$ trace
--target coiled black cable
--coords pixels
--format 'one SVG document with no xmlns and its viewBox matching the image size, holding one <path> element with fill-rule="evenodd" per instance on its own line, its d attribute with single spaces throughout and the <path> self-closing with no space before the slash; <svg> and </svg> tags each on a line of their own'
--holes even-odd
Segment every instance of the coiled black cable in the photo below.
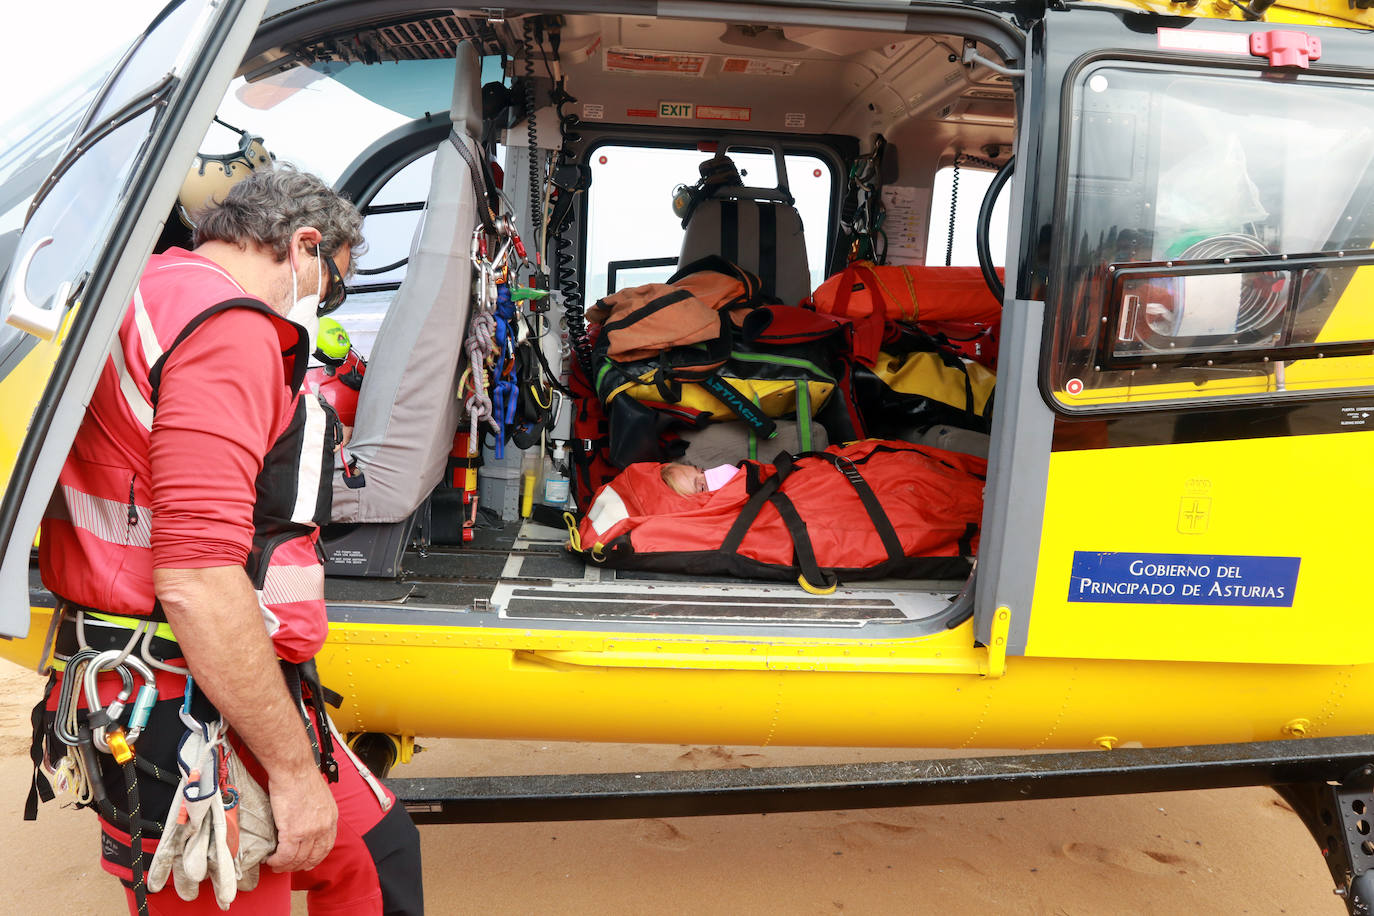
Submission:
<svg viewBox="0 0 1374 916">
<path fill-rule="evenodd" d="M 550 262 L 558 289 L 561 294 L 569 340 L 575 359 L 589 381 L 592 377 L 592 345 L 587 335 L 583 294 L 573 252 L 573 240 L 567 236 L 577 195 L 587 191 L 591 178 L 590 168 L 577 160 L 577 147 L 582 137 L 574 131 L 580 124 L 579 115 L 564 109 L 578 101 L 566 91 L 564 83 L 560 78 L 555 85 L 552 98 L 556 106 L 560 133 L 560 149 L 552 167 L 553 200 L 549 218 L 549 233 L 551 237 Z M 550 44 L 557 60 L 561 35 L 556 29 L 550 33 Z"/>
<path fill-rule="evenodd" d="M 525 65 L 524 91 L 527 123 L 530 215 L 532 243 L 536 251 L 542 246 L 543 232 L 542 201 L 543 185 L 537 136 L 534 81 L 535 73 L 535 40 L 536 19 L 527 19 L 525 23 L 524 35 Z M 542 28 L 538 44 L 542 46 Z"/>
<path fill-rule="evenodd" d="M 951 186 L 950 209 L 945 266 L 950 266 L 952 259 L 952 252 L 955 234 L 957 217 L 957 203 L 960 169 L 961 163 L 970 163 L 994 170 L 1001 168 L 997 163 L 989 159 L 958 152 L 953 159 Z"/>
</svg>

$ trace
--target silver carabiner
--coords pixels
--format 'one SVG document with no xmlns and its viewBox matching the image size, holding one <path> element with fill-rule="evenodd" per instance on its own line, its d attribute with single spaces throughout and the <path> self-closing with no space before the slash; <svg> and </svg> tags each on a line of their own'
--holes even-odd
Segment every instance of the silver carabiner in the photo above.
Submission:
<svg viewBox="0 0 1374 916">
<path fill-rule="evenodd" d="M 144 679 L 126 740 L 131 744 L 137 739 L 147 718 L 147 713 L 156 697 L 155 674 L 142 660 L 119 649 L 111 649 L 96 655 L 88 664 L 82 677 L 89 717 L 96 718 L 103 713 L 107 723 L 92 727 L 92 735 L 94 746 L 107 753 L 111 753 L 106 736 L 106 729 L 116 722 L 135 691 L 132 671 Z M 102 706 L 99 699 L 97 679 L 101 670 L 117 670 L 122 680 L 121 690 L 108 708 Z"/>
<path fill-rule="evenodd" d="M 66 661 L 55 714 L 54 733 L 58 740 L 65 745 L 75 747 L 79 744 L 79 737 L 67 730 L 67 721 L 71 716 L 72 705 L 75 700 L 76 690 L 81 681 L 80 677 L 81 667 L 100 654 L 96 650 L 88 648 L 73 653 Z"/>
</svg>

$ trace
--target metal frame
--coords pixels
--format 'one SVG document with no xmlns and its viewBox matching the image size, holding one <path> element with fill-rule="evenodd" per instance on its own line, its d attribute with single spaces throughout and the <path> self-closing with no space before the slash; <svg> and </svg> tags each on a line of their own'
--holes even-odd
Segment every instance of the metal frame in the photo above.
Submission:
<svg viewBox="0 0 1374 916">
<path fill-rule="evenodd" d="M 1372 770 L 1374 735 L 1246 743 L 849 764 L 633 773 L 390 779 L 387 783 L 417 824 L 492 823 L 722 815 L 1012 801 L 1254 786 L 1320 785 Z"/>
</svg>

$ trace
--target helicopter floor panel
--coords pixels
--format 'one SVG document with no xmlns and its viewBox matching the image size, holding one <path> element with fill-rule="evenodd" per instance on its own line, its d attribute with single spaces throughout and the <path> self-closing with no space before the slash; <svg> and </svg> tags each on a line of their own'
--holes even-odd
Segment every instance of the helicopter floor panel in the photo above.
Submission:
<svg viewBox="0 0 1374 916">
<path fill-rule="evenodd" d="M 565 549 L 566 531 L 534 520 L 481 527 L 468 545 L 407 551 L 401 578 L 393 580 L 327 579 L 326 594 L 331 603 L 377 603 L 438 606 L 465 610 L 482 604 L 510 620 L 626 620 L 754 624 L 806 622 L 822 626 L 855 627 L 871 621 L 920 620 L 942 612 L 963 583 L 950 581 L 883 580 L 843 586 L 830 595 L 810 595 L 791 583 L 730 577 L 707 578 L 667 573 L 605 569 L 591 565 Z"/>
</svg>

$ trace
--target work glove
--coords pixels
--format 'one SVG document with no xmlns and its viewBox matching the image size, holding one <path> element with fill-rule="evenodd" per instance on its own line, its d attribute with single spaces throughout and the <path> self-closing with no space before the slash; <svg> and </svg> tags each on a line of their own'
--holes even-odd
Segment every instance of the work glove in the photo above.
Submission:
<svg viewBox="0 0 1374 916">
<path fill-rule="evenodd" d="M 222 723 L 189 729 L 177 753 L 182 777 L 165 823 L 166 827 L 149 870 L 148 888 L 155 893 L 164 887 L 170 874 L 179 897 L 188 902 L 197 898 L 202 883 L 209 877 L 218 907 L 227 911 L 239 890 L 252 890 L 258 884 L 260 863 L 271 854 L 277 841 L 267 794 L 248 772 L 226 740 Z"/>
<path fill-rule="evenodd" d="M 213 814 L 217 809 L 222 822 L 223 808 L 218 785 L 218 758 L 214 747 L 222 736 L 202 727 L 188 730 L 178 748 L 178 765 L 181 776 L 170 808 L 164 820 L 164 832 L 148 870 L 147 885 L 150 892 L 157 893 L 166 886 L 168 878 L 172 878 L 178 895 L 184 900 L 193 900 L 198 896 L 200 883 L 207 877 L 212 836 Z"/>
<path fill-rule="evenodd" d="M 258 885 L 260 864 L 275 850 L 277 838 L 268 795 L 261 786 L 248 772 L 238 755 L 229 749 L 228 776 L 238 793 L 238 805 L 226 812 L 230 848 L 233 852 L 238 890 L 251 891 Z"/>
</svg>

